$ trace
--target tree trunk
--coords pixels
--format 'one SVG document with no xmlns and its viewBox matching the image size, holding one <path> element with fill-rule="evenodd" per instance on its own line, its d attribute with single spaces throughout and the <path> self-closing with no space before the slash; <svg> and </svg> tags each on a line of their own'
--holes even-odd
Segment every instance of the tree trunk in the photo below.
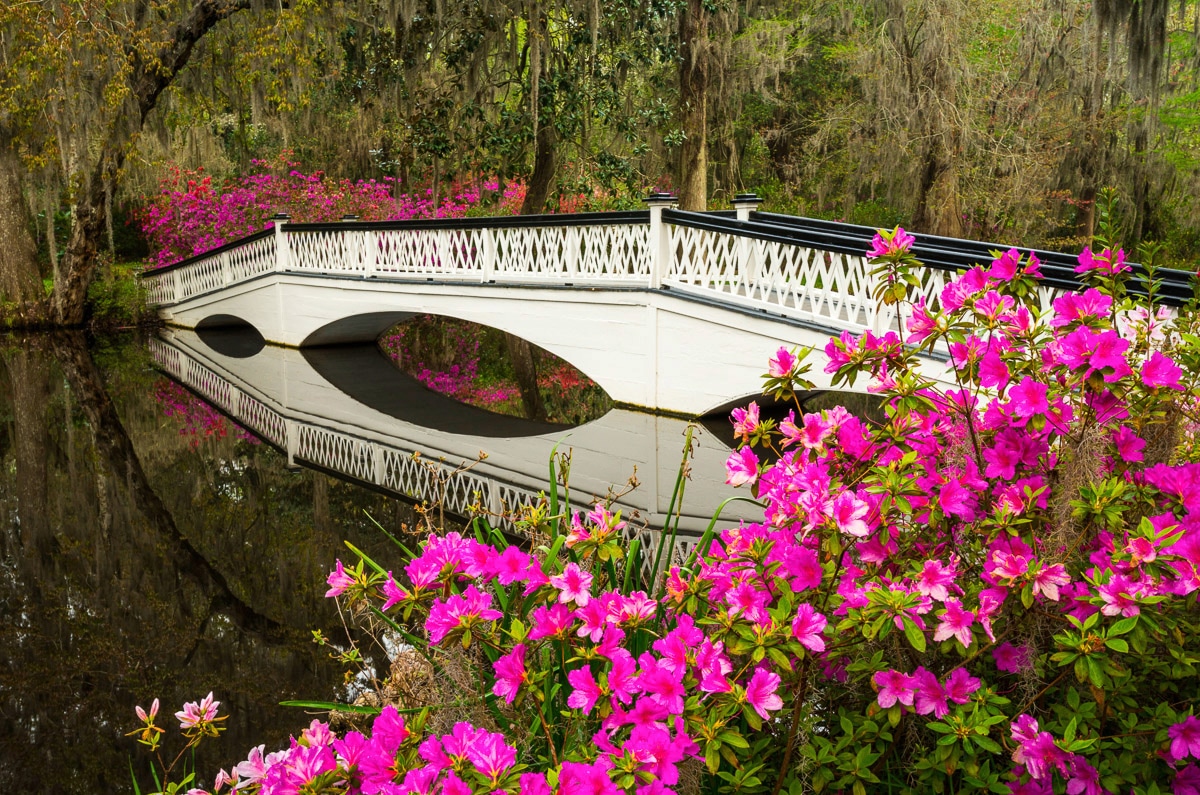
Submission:
<svg viewBox="0 0 1200 795">
<path fill-rule="evenodd" d="M 513 365 L 525 412 L 529 419 L 544 421 L 548 418 L 538 383 L 537 363 L 531 344 L 522 338 L 505 332 L 506 349 Z"/>
<path fill-rule="evenodd" d="M 51 541 L 47 507 L 48 487 L 47 459 L 50 447 L 47 408 L 50 392 L 50 376 L 45 353 L 27 341 L 22 341 L 7 362 L 12 397 L 19 526 L 23 545 L 30 552 L 36 549 L 38 558 L 48 557 L 51 551 Z"/>
<path fill-rule="evenodd" d="M 19 315 L 25 317 L 35 310 L 40 316 L 40 308 L 44 301 L 44 292 L 36 261 L 36 247 L 21 187 L 19 159 L 6 135 L 0 130 L 0 242 L 0 295 L 3 300 L 17 305 Z"/>
<path fill-rule="evenodd" d="M 520 211 L 521 215 L 537 214 L 544 210 L 555 179 L 555 150 L 556 138 L 551 121 L 541 115 L 535 141 L 535 152 L 534 167 Z M 530 343 L 524 339 L 506 332 L 504 336 L 507 351 L 514 370 L 524 409 L 528 418 L 541 421 L 546 419 L 547 414 L 538 383 L 537 361 Z"/>
<path fill-rule="evenodd" d="M 556 136 L 552 123 L 543 116 L 540 122 L 535 141 L 534 167 L 520 211 L 520 215 L 536 214 L 544 211 L 556 177 Z"/>
<path fill-rule="evenodd" d="M 685 138 L 680 149 L 678 186 L 679 206 L 683 210 L 702 211 L 707 210 L 707 99 L 710 63 L 708 52 L 709 15 L 701 0 L 689 0 L 680 18 L 680 44 L 681 58 L 679 75 L 680 93 L 679 97 L 680 119 Z"/>
<path fill-rule="evenodd" d="M 108 212 L 107 197 L 115 194 L 118 175 L 131 145 L 161 95 L 187 63 L 197 42 L 216 24 L 238 11 L 250 7 L 250 0 L 196 0 L 175 26 L 170 37 L 150 57 L 142 58 L 135 49 L 128 80 L 131 96 L 124 110 L 107 126 L 92 173 L 75 206 L 75 220 L 63 256 L 62 269 L 64 273 L 62 293 L 58 300 L 56 321 L 62 325 L 79 325 L 84 321 L 87 291 L 97 264 L 97 256 L 105 231 Z"/>
<path fill-rule="evenodd" d="M 209 609 L 226 614 L 238 627 L 271 638 L 284 637 L 290 632 L 277 621 L 258 612 L 235 593 L 223 573 L 208 561 L 179 530 L 170 512 L 150 484 L 139 458 L 96 369 L 80 331 L 54 335 L 51 339 L 56 358 L 92 432 L 99 468 L 105 469 L 116 482 L 127 484 L 135 507 L 169 544 L 167 550 L 178 576 L 195 582 L 209 600 Z"/>
</svg>

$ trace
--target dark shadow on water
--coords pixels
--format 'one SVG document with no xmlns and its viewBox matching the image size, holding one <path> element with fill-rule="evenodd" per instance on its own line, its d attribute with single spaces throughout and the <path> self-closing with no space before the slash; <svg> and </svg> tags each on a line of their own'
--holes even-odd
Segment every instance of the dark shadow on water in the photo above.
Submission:
<svg viewBox="0 0 1200 795">
<path fill-rule="evenodd" d="M 551 434 L 574 426 L 535 421 L 496 413 L 468 405 L 431 390 L 411 376 L 400 370 L 374 344 L 353 344 L 349 345 L 301 348 L 301 353 L 310 365 L 332 385 L 359 402 L 391 417 L 443 432 L 492 438 L 510 438 Z"/>
<path fill-rule="evenodd" d="M 202 324 L 196 327 L 196 335 L 213 351 L 232 358 L 249 358 L 258 354 L 265 347 L 265 341 L 261 334 L 251 324 L 241 323 L 234 325 L 206 326 Z"/>
</svg>

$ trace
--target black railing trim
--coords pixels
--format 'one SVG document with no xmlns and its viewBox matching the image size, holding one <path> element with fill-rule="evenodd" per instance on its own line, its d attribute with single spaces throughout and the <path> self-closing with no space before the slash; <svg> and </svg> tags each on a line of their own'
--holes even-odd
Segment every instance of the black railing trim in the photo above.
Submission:
<svg viewBox="0 0 1200 795">
<path fill-rule="evenodd" d="M 688 227 L 847 254 L 864 256 L 877 230 L 868 227 L 824 221 L 806 224 L 807 219 L 758 213 L 757 217 L 770 216 L 770 220 L 731 221 L 702 214 L 676 210 L 665 210 L 664 220 Z M 915 234 L 913 253 L 928 267 L 949 271 L 956 271 L 990 263 L 990 251 L 1014 248 L 1023 254 L 1036 253 L 1041 263 L 1042 283 L 1074 291 L 1082 290 L 1087 284 L 1073 268 L 1078 259 L 1063 253 L 920 234 Z M 1164 303 L 1180 305 L 1192 297 L 1191 272 L 1169 269 L 1158 269 L 1157 276 L 1160 281 L 1159 297 Z M 1145 269 L 1137 263 L 1129 263 L 1135 272 L 1128 286 L 1131 293 L 1143 295 L 1147 294 Z M 788 219 L 787 224 L 773 223 L 780 217 Z"/>
<path fill-rule="evenodd" d="M 231 241 L 201 253 L 193 255 L 183 260 L 160 267 L 147 269 L 139 276 L 150 277 L 180 269 L 199 262 L 211 257 L 237 248 L 255 241 L 263 239 L 274 234 L 272 226 L 262 230 Z"/>
<path fill-rule="evenodd" d="M 529 227 L 565 227 L 595 225 L 632 225 L 649 223 L 650 210 L 503 216 L 487 216 L 440 219 L 420 219 L 370 222 L 362 221 L 342 221 L 323 223 L 288 223 L 283 227 L 286 232 L 367 231 L 486 229 L 522 228 Z"/>
</svg>

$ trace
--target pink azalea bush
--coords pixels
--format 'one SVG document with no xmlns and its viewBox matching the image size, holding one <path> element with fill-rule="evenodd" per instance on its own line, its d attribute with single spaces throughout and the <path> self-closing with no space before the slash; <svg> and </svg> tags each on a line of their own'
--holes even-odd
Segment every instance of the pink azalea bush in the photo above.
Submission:
<svg viewBox="0 0 1200 795">
<path fill-rule="evenodd" d="M 1200 793 L 1200 465 L 1186 455 L 1200 367 L 1194 307 L 1163 315 L 1127 294 L 1123 254 L 1080 257 L 1088 289 L 1059 296 L 1041 311 L 1038 262 L 1011 251 L 956 278 L 940 295 L 940 310 L 907 299 L 911 239 L 895 230 L 872 246 L 889 301 L 903 308 L 904 333 L 845 335 L 828 343 L 826 370 L 838 387 L 863 379 L 884 401 L 885 420 L 869 422 L 839 408 L 767 420 L 756 403 L 734 412 L 735 431 L 744 445 L 728 459 L 728 481 L 746 486 L 764 506 L 762 521 L 704 535 L 695 554 L 643 582 L 641 564 L 662 559 L 621 543 L 623 521 L 600 504 L 586 516 L 559 517 L 550 505 L 546 544 L 532 550 L 512 545 L 477 519 L 474 537 L 450 533 L 429 538 L 393 572 L 365 560 L 331 573 L 329 595 L 379 618 L 435 667 L 452 657 L 474 664 L 487 725 L 460 722 L 445 733 L 426 730 L 430 713 L 383 708 L 368 731 L 334 735 L 321 723 L 273 755 L 258 749 L 233 770 L 237 792 L 438 793 L 548 793 L 803 792 Z M 785 400 L 810 387 L 802 355 L 782 349 L 768 363 L 767 392 Z M 934 380 L 928 352 L 947 351 L 946 374 Z"/>
<path fill-rule="evenodd" d="M 275 213 L 288 213 L 295 222 L 333 222 L 350 213 L 365 221 L 401 220 L 462 217 L 480 205 L 482 192 L 470 183 L 451 184 L 435 206 L 432 188 L 413 194 L 397 193 L 394 179 L 352 181 L 331 179 L 321 172 L 303 173 L 284 157 L 279 165 L 256 160 L 257 171 L 222 184 L 200 170 L 192 172 L 174 168 L 162 182 L 158 194 L 147 199 L 139 214 L 139 223 L 152 251 L 152 267 L 161 267 L 204 252 L 266 228 Z M 516 213 L 525 187 L 514 182 L 505 192 L 495 210 L 502 215 Z M 487 187 L 498 190 L 498 184 L 490 183 Z"/>
</svg>

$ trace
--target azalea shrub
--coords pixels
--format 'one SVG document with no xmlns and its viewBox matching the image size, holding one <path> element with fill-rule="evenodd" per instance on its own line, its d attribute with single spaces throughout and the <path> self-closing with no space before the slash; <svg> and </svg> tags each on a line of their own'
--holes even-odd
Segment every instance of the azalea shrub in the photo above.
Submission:
<svg viewBox="0 0 1200 795">
<path fill-rule="evenodd" d="M 454 218 L 485 210 L 491 214 L 516 214 L 524 186 L 514 182 L 491 202 L 484 201 L 484 191 L 497 192 L 501 186 L 493 181 L 476 185 L 469 181 L 448 183 L 435 203 L 432 188 L 414 193 L 400 193 L 393 178 L 354 181 L 330 178 L 322 172 L 305 173 L 284 157 L 277 163 L 254 161 L 255 171 L 224 183 L 203 172 L 173 168 L 162 181 L 158 193 L 147 198 L 136 218 L 152 252 L 150 267 L 161 267 L 205 252 L 268 227 L 275 213 L 288 213 L 295 222 L 334 222 L 349 214 L 366 221 Z"/>
<path fill-rule="evenodd" d="M 1131 274 L 1120 250 L 1084 251 L 1079 268 L 1086 290 L 1048 295 L 1037 259 L 1010 251 L 953 279 L 933 307 L 909 298 L 920 271 L 902 229 L 878 235 L 871 251 L 883 302 L 897 308 L 904 332 L 844 334 L 827 345 L 825 369 L 835 387 L 865 386 L 884 400 L 882 420 L 865 420 L 840 408 L 768 418 L 756 403 L 733 413 L 739 448 L 727 463 L 729 482 L 743 486 L 764 507 L 761 521 L 706 534 L 686 556 L 670 531 L 656 551 L 623 542 L 623 520 L 601 503 L 586 515 L 567 516 L 555 490 L 532 525 L 534 544 L 512 544 L 479 518 L 470 533 L 431 536 L 390 570 L 370 559 L 337 564 L 328 591 L 349 614 L 388 633 L 393 654 L 415 656 L 436 681 L 455 681 L 456 702 L 433 706 L 417 692 L 381 703 L 374 719 L 336 733 L 318 723 L 284 750 L 259 749 L 219 779 L 241 792 L 434 793 L 789 793 L 1200 793 L 1200 607 L 1200 464 L 1194 460 L 1200 352 L 1194 307 L 1167 309 L 1128 292 Z M 803 355 L 783 349 L 769 361 L 765 391 L 785 403 L 811 386 Z"/>
</svg>

